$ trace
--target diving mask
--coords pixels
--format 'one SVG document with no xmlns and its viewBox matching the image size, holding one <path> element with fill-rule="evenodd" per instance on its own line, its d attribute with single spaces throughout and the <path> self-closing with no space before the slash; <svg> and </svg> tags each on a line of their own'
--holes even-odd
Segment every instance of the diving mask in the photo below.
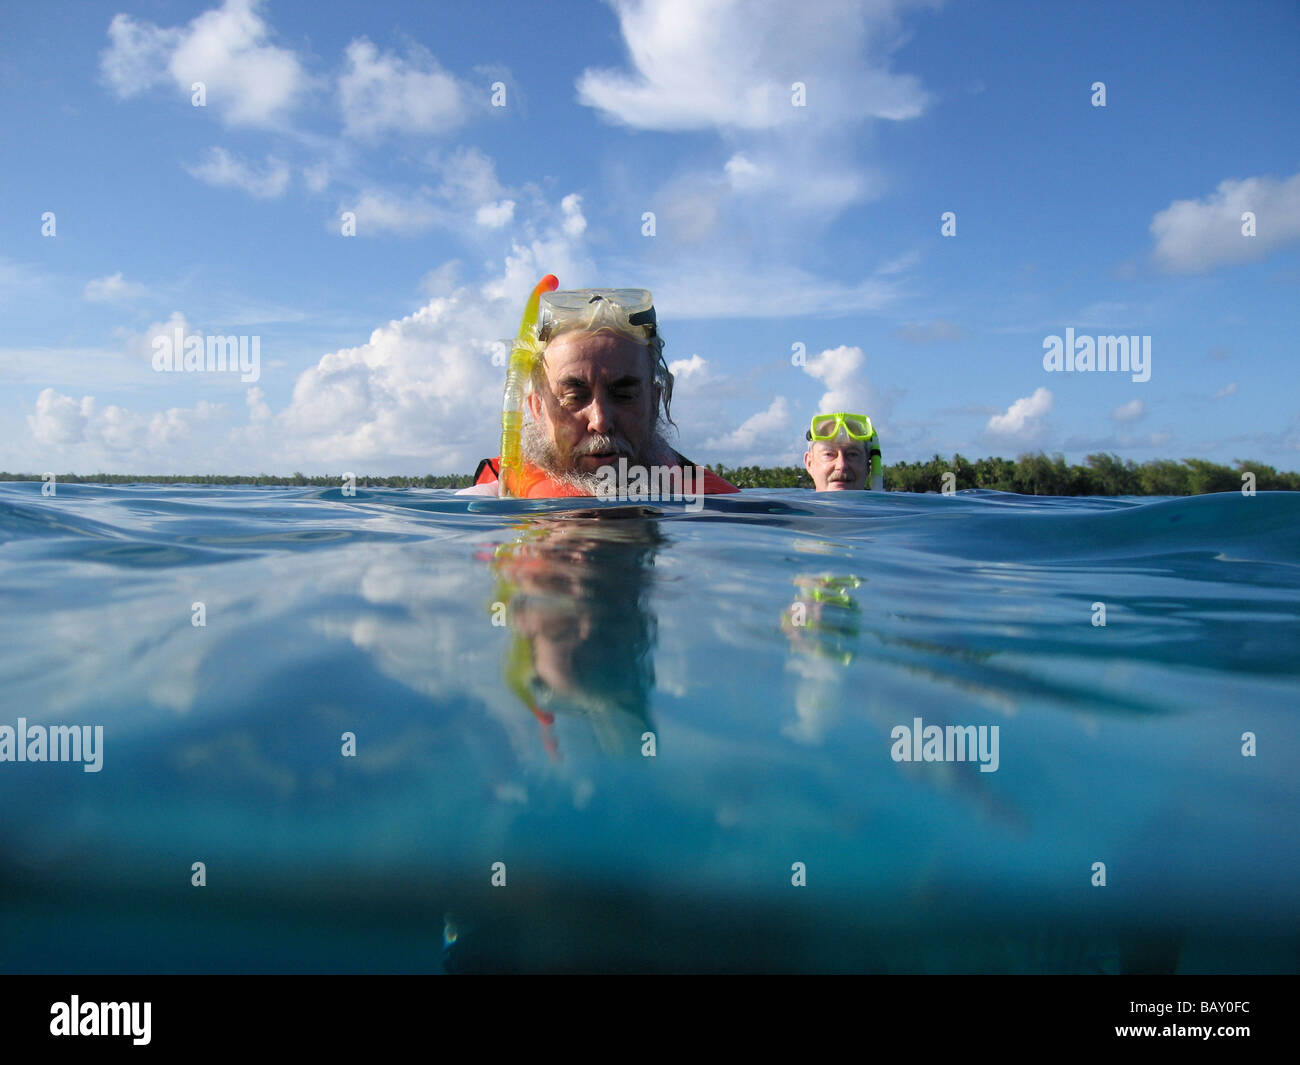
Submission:
<svg viewBox="0 0 1300 1065">
<path fill-rule="evenodd" d="M 864 415 L 838 412 L 836 413 L 818 414 L 813 416 L 807 438 L 812 441 L 827 441 L 835 439 L 842 432 L 852 439 L 862 441 L 869 440 L 876 435 L 870 418 Z"/>
<path fill-rule="evenodd" d="M 536 335 L 539 342 L 546 343 L 557 334 L 577 329 L 592 331 L 607 327 L 644 341 L 656 337 L 656 314 L 651 294 L 647 289 L 588 289 L 548 292 L 541 295 Z"/>
</svg>

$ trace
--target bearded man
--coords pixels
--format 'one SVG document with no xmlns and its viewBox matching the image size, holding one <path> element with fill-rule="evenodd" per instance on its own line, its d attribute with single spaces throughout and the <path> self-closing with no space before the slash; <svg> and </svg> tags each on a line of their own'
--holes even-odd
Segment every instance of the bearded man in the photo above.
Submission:
<svg viewBox="0 0 1300 1065">
<path fill-rule="evenodd" d="M 643 289 L 585 289 L 542 293 L 532 343 L 533 369 L 526 401 L 529 414 L 522 427 L 523 468 L 516 495 L 529 498 L 606 495 L 615 467 L 622 476 L 629 467 L 675 473 L 678 483 L 696 483 L 703 494 L 737 492 L 737 488 L 705 468 L 697 468 L 666 441 L 674 379 L 665 362 L 651 294 Z M 474 485 L 459 494 L 495 495 L 499 492 L 500 456 L 480 462 Z"/>
</svg>

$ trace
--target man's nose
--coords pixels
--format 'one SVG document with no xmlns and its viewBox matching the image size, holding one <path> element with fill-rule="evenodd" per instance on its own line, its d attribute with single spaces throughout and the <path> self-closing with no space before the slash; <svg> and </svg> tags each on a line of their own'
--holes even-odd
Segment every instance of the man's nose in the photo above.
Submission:
<svg viewBox="0 0 1300 1065">
<path fill-rule="evenodd" d="M 608 435 L 612 425 L 613 415 L 612 408 L 607 398 L 595 394 L 586 412 L 590 432 Z"/>
</svg>

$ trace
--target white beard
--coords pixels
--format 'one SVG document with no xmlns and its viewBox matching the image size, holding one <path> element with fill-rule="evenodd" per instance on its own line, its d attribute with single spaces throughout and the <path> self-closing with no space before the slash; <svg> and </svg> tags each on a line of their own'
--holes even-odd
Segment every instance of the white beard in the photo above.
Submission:
<svg viewBox="0 0 1300 1065">
<path fill-rule="evenodd" d="M 547 434 L 535 420 L 528 418 L 523 425 L 521 435 L 522 456 L 525 460 L 541 469 L 558 482 L 592 496 L 598 495 L 603 485 L 608 483 L 599 476 L 597 471 L 583 471 L 575 468 L 561 469 L 559 455 Z M 666 440 L 660 423 L 653 429 L 646 455 L 628 456 L 628 464 L 649 467 L 657 465 L 670 467 L 680 465 L 679 457 Z"/>
</svg>

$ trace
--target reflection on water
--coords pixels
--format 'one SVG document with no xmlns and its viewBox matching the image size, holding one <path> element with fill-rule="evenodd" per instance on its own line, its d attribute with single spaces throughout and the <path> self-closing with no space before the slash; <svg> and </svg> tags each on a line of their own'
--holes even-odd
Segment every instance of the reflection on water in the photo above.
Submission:
<svg viewBox="0 0 1300 1065">
<path fill-rule="evenodd" d="M 0 723 L 103 724 L 104 768 L 0 764 L 0 968 L 174 971 L 707 969 L 937 971 L 1283 970 L 1296 967 L 1300 850 L 1291 828 L 1298 805 L 1300 508 L 1292 497 L 1036 501 L 985 493 L 830 500 L 795 492 L 709 498 L 703 510 L 462 499 L 443 493 L 74 487 L 43 500 L 38 486 L 0 485 Z M 983 774 L 975 762 L 893 762 L 890 730 L 919 718 L 929 726 L 1000 726 L 1000 768 Z M 209 863 L 206 895 L 188 887 L 192 861 Z M 1259 755 L 1242 757 L 1244 732 L 1259 736 Z M 1107 887 L 1092 886 L 1093 863 L 1107 864 Z M 1107 603 L 1108 625 L 1092 625 L 1096 601 Z M 793 863 L 807 867 L 806 887 L 792 886 Z"/>
<path fill-rule="evenodd" d="M 589 725 L 605 755 L 624 755 L 641 749 L 644 734 L 653 730 L 648 711 L 654 680 L 655 619 L 646 607 L 655 553 L 664 540 L 656 524 L 612 512 L 598 512 L 584 520 L 543 518 L 527 523 L 514 539 L 497 547 L 490 562 L 497 579 L 492 608 L 503 616 L 511 634 L 502 672 L 507 687 L 538 720 L 547 751 L 555 758 L 561 757 L 552 728 L 557 713 L 578 716 Z"/>
</svg>

